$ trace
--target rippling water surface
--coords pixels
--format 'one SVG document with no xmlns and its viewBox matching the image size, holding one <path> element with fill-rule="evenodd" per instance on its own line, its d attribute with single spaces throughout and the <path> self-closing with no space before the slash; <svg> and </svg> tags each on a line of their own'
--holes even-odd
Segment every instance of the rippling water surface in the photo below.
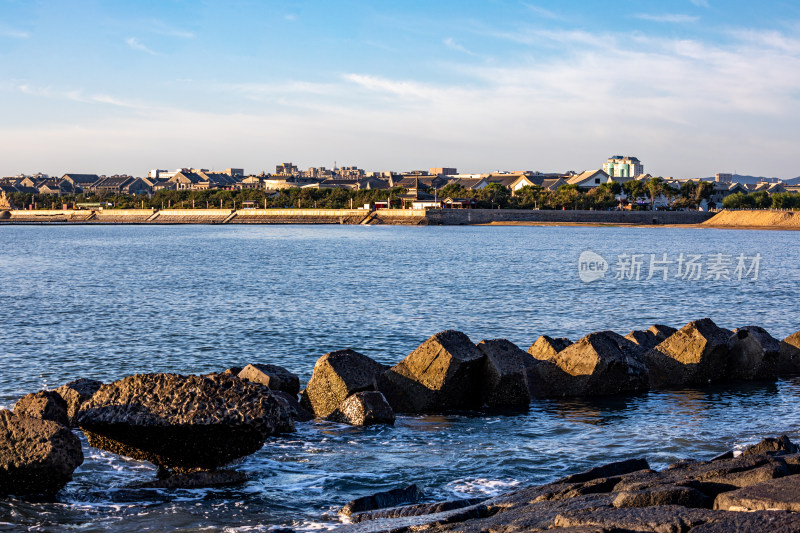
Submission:
<svg viewBox="0 0 800 533">
<path fill-rule="evenodd" d="M 612 329 L 622 333 L 660 323 L 679 327 L 691 319 L 707 316 L 726 328 L 758 323 L 781 339 L 800 328 L 796 305 L 800 283 L 798 233 L 665 228 L 508 227 L 197 226 L 0 226 L 0 349 L 4 368 L 0 375 L 0 405 L 11 406 L 21 395 L 83 376 L 109 381 L 134 373 L 158 371 L 200 373 L 253 362 L 280 363 L 307 380 L 316 358 L 329 351 L 349 346 L 387 364 L 397 362 L 431 334 L 449 328 L 462 330 L 474 340 L 506 337 L 525 349 L 541 333 L 576 339 L 592 331 Z M 400 417 L 394 427 L 358 428 L 322 423 L 299 424 L 297 434 L 274 440 L 235 466 L 251 475 L 247 484 L 227 489 L 166 491 L 133 489 L 131 484 L 153 478 L 154 467 L 83 446 L 87 459 L 54 504 L 0 501 L 0 530 L 152 531 L 201 528 L 258 531 L 285 524 L 305 530 L 336 524 L 336 508 L 354 497 L 416 481 L 431 499 L 498 493 L 612 460 L 645 456 L 656 468 L 682 457 L 705 457 L 776 434 L 800 434 L 800 378 L 777 381 L 698 390 L 664 391 L 588 402 L 539 401 L 525 413 L 459 413 L 446 416 Z M 758 279 L 698 280 L 646 278 L 650 254 L 674 260 L 682 254 L 762 255 Z M 578 278 L 577 258 L 583 250 L 595 250 L 612 265 L 606 278 L 587 285 Z M 613 280 L 618 254 L 645 254 L 641 280 Z"/>
</svg>

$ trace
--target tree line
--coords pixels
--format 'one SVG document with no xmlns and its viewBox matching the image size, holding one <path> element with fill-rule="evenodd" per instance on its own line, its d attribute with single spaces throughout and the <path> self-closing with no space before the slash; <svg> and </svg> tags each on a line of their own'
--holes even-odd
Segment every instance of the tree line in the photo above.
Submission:
<svg viewBox="0 0 800 533">
<path fill-rule="evenodd" d="M 18 207 L 34 205 L 40 208 L 58 208 L 63 204 L 95 203 L 104 202 L 116 208 L 146 208 L 167 209 L 216 208 L 231 209 L 243 207 L 244 202 L 252 202 L 253 207 L 268 208 L 354 208 L 380 201 L 391 201 L 393 207 L 400 207 L 398 196 L 408 191 L 398 187 L 389 190 L 372 189 L 356 190 L 337 188 L 332 189 L 290 188 L 274 191 L 259 189 L 229 190 L 161 190 L 150 196 L 85 194 L 56 196 L 15 192 L 8 195 L 11 202 Z M 672 187 L 659 177 L 648 180 L 633 180 L 623 184 L 607 183 L 591 189 L 583 189 L 575 185 L 564 185 L 553 191 L 537 186 L 524 186 L 512 194 L 506 187 L 493 182 L 480 190 L 466 189 L 457 184 L 450 184 L 437 190 L 429 190 L 441 200 L 449 198 L 475 199 L 475 207 L 487 209 L 612 209 L 620 205 L 619 195 L 623 193 L 627 199 L 621 203 L 640 201 L 631 207 L 638 209 L 652 209 L 657 198 L 663 196 L 669 199 L 672 208 L 695 208 L 704 200 L 709 200 L 714 190 L 714 183 L 687 181 L 678 188 Z M 789 193 L 769 194 L 761 191 L 748 194 L 736 193 L 727 197 L 723 202 L 725 208 L 800 208 L 800 195 Z"/>
</svg>

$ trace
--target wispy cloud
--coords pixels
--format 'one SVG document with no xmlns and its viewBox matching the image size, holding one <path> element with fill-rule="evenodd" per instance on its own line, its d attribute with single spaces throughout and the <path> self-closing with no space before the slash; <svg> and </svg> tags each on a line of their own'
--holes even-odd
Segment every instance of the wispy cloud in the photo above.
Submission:
<svg viewBox="0 0 800 533">
<path fill-rule="evenodd" d="M 678 23 L 693 23 L 698 21 L 700 17 L 684 14 L 647 14 L 643 13 L 634 15 L 634 17 L 639 19 L 657 22 Z"/>
<path fill-rule="evenodd" d="M 155 19 L 148 22 L 148 29 L 157 34 L 170 37 L 175 37 L 185 39 L 190 39 L 195 37 L 195 33 L 190 31 L 189 31 L 169 25 L 158 19 Z"/>
<path fill-rule="evenodd" d="M 294 14 L 290 13 L 284 15 L 284 19 L 288 21 L 295 21 L 297 20 L 297 16 Z"/>
<path fill-rule="evenodd" d="M 530 11 L 537 16 L 548 19 L 555 20 L 560 18 L 560 16 L 554 12 L 539 6 L 532 4 L 523 2 L 523 5 Z"/>
<path fill-rule="evenodd" d="M 138 41 L 135 37 L 130 37 L 125 41 L 128 46 L 132 49 L 146 53 L 152 55 L 158 55 L 157 53 L 142 43 Z"/>
<path fill-rule="evenodd" d="M 452 38 L 447 38 L 443 39 L 443 44 L 449 49 L 460 52 L 470 55 L 475 56 L 475 53 L 467 49 L 463 46 L 459 44 Z"/>
<path fill-rule="evenodd" d="M 699 7 L 703 7 L 707 8 L 710 7 L 709 4 L 708 0 L 690 0 L 692 4 Z"/>
<path fill-rule="evenodd" d="M 21 39 L 25 39 L 30 37 L 29 32 L 8 28 L 0 28 L 0 36 Z"/>
<path fill-rule="evenodd" d="M 66 100 L 83 103 L 90 103 L 102 104 L 131 109 L 147 109 L 148 106 L 124 100 L 105 94 L 86 94 L 83 90 L 77 89 L 66 90 L 64 89 L 55 89 L 51 87 L 40 87 L 27 84 L 19 84 L 16 89 L 25 94 L 45 98 Z"/>
</svg>

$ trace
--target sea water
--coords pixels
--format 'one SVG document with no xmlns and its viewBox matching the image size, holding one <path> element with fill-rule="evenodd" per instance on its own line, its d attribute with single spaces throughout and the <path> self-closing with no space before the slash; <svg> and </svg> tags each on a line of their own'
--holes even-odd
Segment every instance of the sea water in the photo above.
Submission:
<svg viewBox="0 0 800 533">
<path fill-rule="evenodd" d="M 705 316 L 727 328 L 759 324 L 780 339 L 800 329 L 796 305 L 800 284 L 798 232 L 670 228 L 601 227 L 191 226 L 0 226 L 0 406 L 9 407 L 22 395 L 84 376 L 107 382 L 139 372 L 204 373 L 255 362 L 284 365 L 307 382 L 316 359 L 328 351 L 349 347 L 389 365 L 397 362 L 433 333 L 449 328 L 465 332 L 473 341 L 505 337 L 525 349 L 541 334 L 577 339 L 589 332 L 610 329 L 623 334 L 658 323 L 676 327 Z M 431 500 L 496 494 L 614 460 L 643 456 L 657 469 L 683 457 L 707 458 L 771 435 L 800 433 L 800 378 L 766 382 L 648 393 L 595 400 L 535 401 L 525 413 L 463 412 L 432 416 L 399 416 L 395 425 L 361 428 L 321 422 L 299 423 L 295 434 L 271 439 L 263 449 L 233 465 L 250 476 L 244 485 L 219 489 L 165 490 L 131 488 L 156 476 L 154 466 L 88 447 L 82 436 L 86 460 L 54 503 L 0 500 L 0 530 L 158 531 L 177 529 L 259 531 L 282 525 L 310 531 L 338 524 L 337 509 L 355 497 L 416 482 Z M 582 281 L 579 258 L 591 251 L 607 263 L 593 282 Z M 687 275 L 687 264 L 701 265 Z"/>
</svg>

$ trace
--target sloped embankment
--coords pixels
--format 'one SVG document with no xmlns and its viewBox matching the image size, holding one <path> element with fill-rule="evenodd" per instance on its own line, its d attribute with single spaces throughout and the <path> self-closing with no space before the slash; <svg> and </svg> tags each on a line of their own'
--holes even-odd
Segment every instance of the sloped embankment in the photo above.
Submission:
<svg viewBox="0 0 800 533">
<path fill-rule="evenodd" d="M 788 211 L 736 210 L 738 211 L 724 210 L 702 224 L 705 226 L 731 228 L 753 228 L 776 229 L 800 229 L 800 212 Z"/>
</svg>

